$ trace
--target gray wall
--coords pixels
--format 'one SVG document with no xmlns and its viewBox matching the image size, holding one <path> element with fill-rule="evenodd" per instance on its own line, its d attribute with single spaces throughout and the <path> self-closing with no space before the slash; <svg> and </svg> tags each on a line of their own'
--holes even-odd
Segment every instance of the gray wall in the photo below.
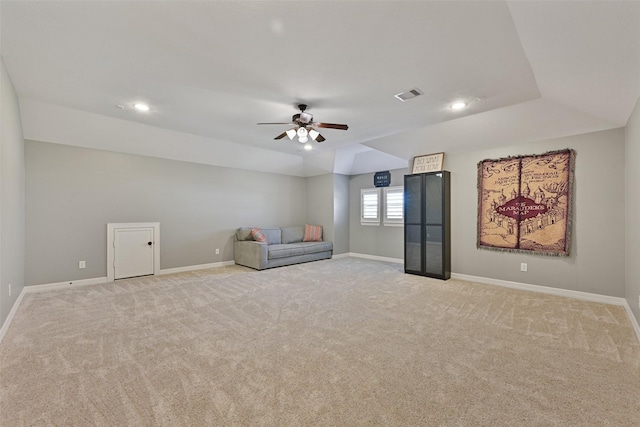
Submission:
<svg viewBox="0 0 640 427">
<path fill-rule="evenodd" d="M 334 255 L 350 252 L 349 241 L 350 230 L 349 217 L 349 205 L 350 201 L 349 184 L 349 175 L 334 174 L 333 191 L 334 221 Z"/>
<path fill-rule="evenodd" d="M 451 171 L 452 189 L 452 272 L 462 274 L 623 297 L 625 293 L 624 277 L 625 237 L 624 219 L 625 189 L 624 173 L 625 143 L 624 128 L 483 151 L 445 153 L 445 169 Z M 525 154 L 536 154 L 572 147 L 577 152 L 572 254 L 567 258 L 547 257 L 480 250 L 476 249 L 477 179 L 477 163 L 482 160 Z M 352 176 L 350 185 L 351 252 L 403 259 L 402 228 L 361 226 L 359 222 L 359 207 L 360 189 L 373 187 L 373 174 Z M 403 171 L 392 171 L 392 185 L 400 185 Z M 640 282 L 636 282 L 633 289 L 629 284 L 627 292 L 637 294 Z M 528 273 L 520 272 L 520 262 L 528 262 Z M 636 133 L 635 154 L 640 150 Z M 633 179 L 640 182 L 640 174 L 636 174 Z M 636 247 L 634 254 L 638 254 L 640 247 Z"/>
<path fill-rule="evenodd" d="M 640 295 L 640 223 L 638 219 L 640 215 L 640 168 L 638 164 L 640 157 L 640 101 L 639 99 L 628 122 L 626 130 L 625 160 L 626 184 L 626 292 L 626 298 L 636 318 L 640 324 L 640 311 L 638 299 Z"/>
<path fill-rule="evenodd" d="M 334 242 L 333 255 L 349 252 L 349 237 L 348 209 L 349 199 L 348 176 L 336 174 L 325 174 L 306 178 L 307 208 L 307 224 L 323 225 L 323 240 Z"/>
<path fill-rule="evenodd" d="M 25 198 L 25 177 L 24 144 L 18 99 L 11 81 L 3 63 L 0 58 L 0 210 L 0 324 L 3 324 L 24 286 L 25 254 Z M 12 284 L 12 295 L 9 295 L 9 284 Z"/>
<path fill-rule="evenodd" d="M 445 167 L 452 172 L 452 271 L 457 273 L 620 297 L 624 296 L 624 129 L 612 130 L 483 151 L 445 154 Z M 577 151 L 575 177 L 573 226 L 571 256 L 565 258 L 537 256 L 476 249 L 477 181 L 477 163 L 482 160 L 525 154 L 538 154 L 563 148 L 571 148 Z M 520 262 L 528 263 L 528 272 L 520 272 Z"/>
<path fill-rule="evenodd" d="M 360 220 L 360 190 L 366 188 L 374 188 L 374 173 L 370 173 L 351 176 L 349 184 L 350 198 L 350 252 L 390 258 L 404 259 L 404 227 L 385 226 L 381 224 L 380 226 L 361 225 Z M 408 173 L 408 169 L 404 168 L 390 171 L 391 175 L 391 182 L 390 186 L 404 186 L 404 175 Z"/>
<path fill-rule="evenodd" d="M 334 235 L 333 190 L 333 174 L 325 174 L 306 178 L 306 202 L 307 214 L 306 223 L 316 225 L 321 225 L 323 228 L 323 240 L 328 241 L 333 241 Z"/>
<path fill-rule="evenodd" d="M 106 224 L 110 222 L 160 222 L 161 268 L 165 269 L 233 260 L 232 236 L 235 228 L 242 226 L 271 227 L 304 224 L 306 220 L 306 178 L 219 167 L 47 143 L 26 141 L 26 259 L 27 265 L 26 284 L 31 285 L 106 276 Z M 78 269 L 79 260 L 86 260 L 86 269 Z M 220 248 L 220 255 L 215 255 L 215 248 Z"/>
</svg>

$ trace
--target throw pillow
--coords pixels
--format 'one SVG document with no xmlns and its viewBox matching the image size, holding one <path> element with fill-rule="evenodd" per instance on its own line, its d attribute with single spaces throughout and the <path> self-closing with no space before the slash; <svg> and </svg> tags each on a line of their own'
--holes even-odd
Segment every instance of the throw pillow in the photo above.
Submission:
<svg viewBox="0 0 640 427">
<path fill-rule="evenodd" d="M 303 241 L 305 242 L 318 241 L 322 241 L 322 226 L 305 224 L 305 229 Z"/>
<path fill-rule="evenodd" d="M 268 243 L 265 235 L 260 228 L 255 227 L 251 229 L 251 235 L 255 241 Z"/>
</svg>

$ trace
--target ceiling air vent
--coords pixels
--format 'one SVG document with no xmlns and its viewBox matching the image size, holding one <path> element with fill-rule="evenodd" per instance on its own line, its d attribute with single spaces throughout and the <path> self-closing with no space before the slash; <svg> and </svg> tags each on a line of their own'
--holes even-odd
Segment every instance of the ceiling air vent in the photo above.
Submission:
<svg viewBox="0 0 640 427">
<path fill-rule="evenodd" d="M 401 101 L 404 102 L 408 100 L 416 97 L 423 94 L 423 93 L 420 89 L 416 88 L 400 93 L 399 93 L 395 95 L 394 96 Z"/>
</svg>

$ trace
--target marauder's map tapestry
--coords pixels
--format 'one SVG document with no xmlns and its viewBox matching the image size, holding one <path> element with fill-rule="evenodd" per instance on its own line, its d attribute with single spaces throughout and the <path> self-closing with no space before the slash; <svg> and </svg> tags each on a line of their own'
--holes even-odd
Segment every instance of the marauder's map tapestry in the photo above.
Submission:
<svg viewBox="0 0 640 427">
<path fill-rule="evenodd" d="M 571 238 L 572 196 L 575 162 L 575 151 L 567 149 L 560 151 L 549 152 L 541 155 L 521 156 L 492 160 L 484 160 L 478 163 L 478 229 L 477 246 L 481 248 L 558 256 L 568 256 Z"/>
</svg>

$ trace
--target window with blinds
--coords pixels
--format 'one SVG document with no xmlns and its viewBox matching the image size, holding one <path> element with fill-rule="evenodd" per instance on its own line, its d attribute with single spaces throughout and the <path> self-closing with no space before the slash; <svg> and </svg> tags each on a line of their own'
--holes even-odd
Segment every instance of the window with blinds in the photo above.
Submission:
<svg viewBox="0 0 640 427">
<path fill-rule="evenodd" d="M 380 193 L 379 188 L 374 188 L 372 189 L 361 189 L 361 225 L 380 225 Z"/>
<path fill-rule="evenodd" d="M 388 187 L 384 188 L 384 205 L 385 203 L 384 225 L 395 226 L 402 226 L 404 221 L 404 188 L 401 186 L 397 187 Z"/>
</svg>

